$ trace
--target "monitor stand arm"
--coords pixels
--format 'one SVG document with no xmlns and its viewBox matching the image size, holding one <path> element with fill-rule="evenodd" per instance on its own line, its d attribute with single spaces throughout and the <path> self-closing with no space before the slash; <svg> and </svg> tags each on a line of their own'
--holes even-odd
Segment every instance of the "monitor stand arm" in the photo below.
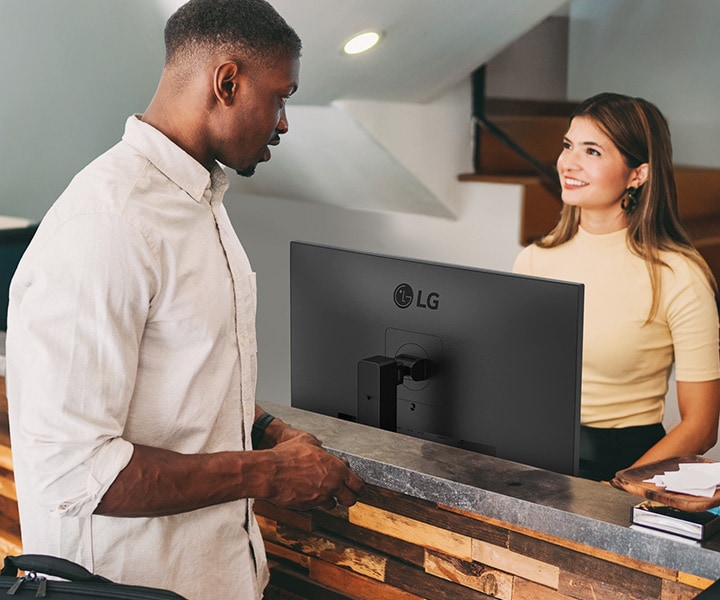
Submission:
<svg viewBox="0 0 720 600">
<path fill-rule="evenodd" d="M 359 361 L 357 367 L 358 384 L 357 388 L 358 422 L 364 424 L 395 432 L 397 428 L 397 388 L 406 376 L 415 381 L 420 381 L 428 379 L 430 375 L 430 362 L 424 358 L 419 358 L 407 355 L 399 355 L 394 358 L 377 355 Z"/>
</svg>

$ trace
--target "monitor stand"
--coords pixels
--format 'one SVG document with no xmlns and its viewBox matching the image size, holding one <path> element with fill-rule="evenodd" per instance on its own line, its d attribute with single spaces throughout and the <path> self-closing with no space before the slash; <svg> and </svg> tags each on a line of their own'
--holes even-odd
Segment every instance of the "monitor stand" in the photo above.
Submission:
<svg viewBox="0 0 720 600">
<path fill-rule="evenodd" d="M 357 400 L 358 422 L 364 424 L 391 431 L 397 431 L 397 388 L 407 376 L 414 381 L 424 381 L 430 377 L 430 361 L 425 358 L 420 358 L 403 354 L 392 358 L 380 355 L 373 356 L 359 361 L 357 365 Z"/>
</svg>

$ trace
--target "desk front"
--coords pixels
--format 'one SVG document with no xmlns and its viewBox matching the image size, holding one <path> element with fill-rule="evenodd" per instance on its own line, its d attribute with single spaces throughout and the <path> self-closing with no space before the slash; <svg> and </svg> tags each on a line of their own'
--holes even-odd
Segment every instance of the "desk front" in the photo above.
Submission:
<svg viewBox="0 0 720 600">
<path fill-rule="evenodd" d="M 267 597 L 318 598 L 486 599 L 497 598 L 505 600 L 624 599 L 690 600 L 720 576 L 720 536 L 701 545 L 689 545 L 629 529 L 631 508 L 640 499 L 608 485 L 562 475 L 284 406 L 262 406 L 288 423 L 316 434 L 332 452 L 346 458 L 369 485 L 368 493 L 353 507 L 299 512 L 281 510 L 263 502 L 255 503 L 271 563 L 272 581 Z"/>
</svg>

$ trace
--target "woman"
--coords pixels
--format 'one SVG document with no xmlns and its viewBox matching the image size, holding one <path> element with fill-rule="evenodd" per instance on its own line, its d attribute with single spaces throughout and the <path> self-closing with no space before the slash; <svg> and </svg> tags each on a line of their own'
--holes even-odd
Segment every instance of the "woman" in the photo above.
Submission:
<svg viewBox="0 0 720 600">
<path fill-rule="evenodd" d="M 585 283 L 585 311 L 581 423 L 580 476 L 608 481 L 621 469 L 671 457 L 704 453 L 716 444 L 720 409 L 720 356 L 718 338 L 717 285 L 706 263 L 692 246 L 679 218 L 670 137 L 666 120 L 655 106 L 643 99 L 604 92 L 585 101 L 573 112 L 557 164 L 564 204 L 558 224 L 545 238 L 523 250 L 515 262 L 515 272 Z M 666 434 L 662 422 L 669 375 L 674 364 L 681 422 Z"/>
</svg>

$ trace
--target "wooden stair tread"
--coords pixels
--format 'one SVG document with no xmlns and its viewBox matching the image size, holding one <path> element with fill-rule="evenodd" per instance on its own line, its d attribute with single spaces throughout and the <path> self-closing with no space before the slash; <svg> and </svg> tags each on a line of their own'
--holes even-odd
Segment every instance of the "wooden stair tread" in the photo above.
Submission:
<svg viewBox="0 0 720 600">
<path fill-rule="evenodd" d="M 502 98 L 486 98 L 484 104 L 484 112 L 487 117 L 510 116 L 531 116 L 554 117 L 563 117 L 567 120 L 578 104 L 577 102 L 534 100 L 522 100 Z"/>
<path fill-rule="evenodd" d="M 473 173 L 466 173 L 458 175 L 458 180 L 462 182 L 478 182 L 523 185 L 530 185 L 540 183 L 542 179 L 538 176 L 532 175 L 513 175 L 495 174 Z"/>
</svg>

